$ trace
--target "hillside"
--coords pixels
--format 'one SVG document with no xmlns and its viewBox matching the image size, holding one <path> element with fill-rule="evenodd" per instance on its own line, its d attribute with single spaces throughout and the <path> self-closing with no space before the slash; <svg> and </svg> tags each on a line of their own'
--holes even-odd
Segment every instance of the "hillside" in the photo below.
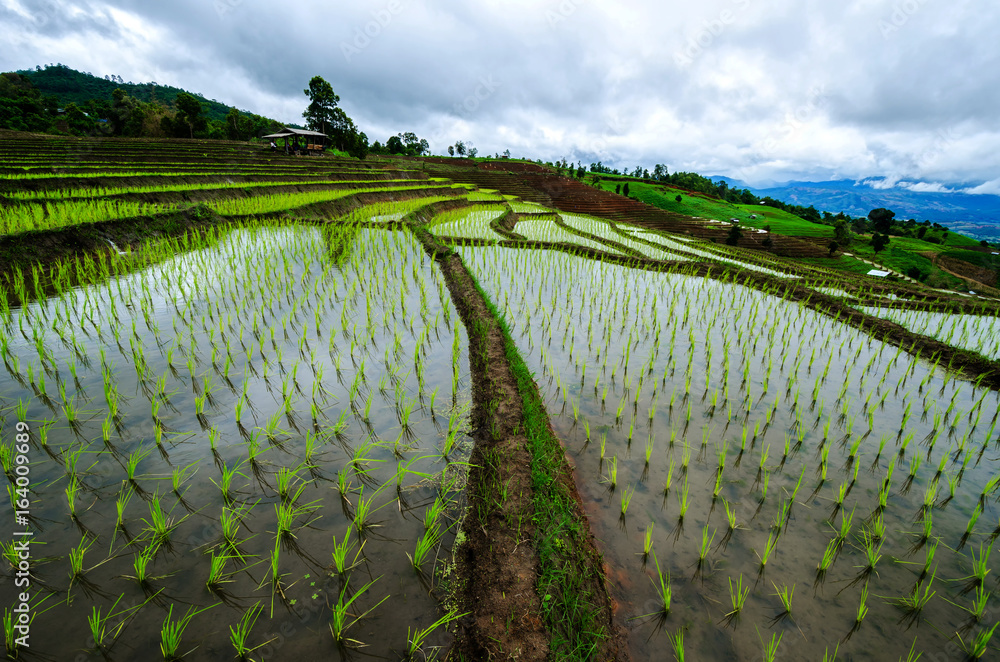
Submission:
<svg viewBox="0 0 1000 662">
<path fill-rule="evenodd" d="M 711 177 L 715 181 L 726 181 L 730 186 L 747 187 L 756 195 L 772 197 L 793 204 L 815 207 L 833 213 L 841 212 L 854 216 L 864 216 L 872 209 L 882 207 L 893 209 L 900 218 L 924 220 L 945 224 L 953 229 L 977 238 L 992 241 L 1000 241 L 1000 195 L 976 195 L 959 192 L 941 192 L 915 191 L 900 186 L 879 188 L 883 183 L 878 181 L 858 182 L 851 180 L 839 180 L 819 182 L 789 182 L 779 186 L 759 188 L 748 187 L 742 182 L 726 177 Z"/>
<path fill-rule="evenodd" d="M 58 65 L 43 67 L 15 72 L 28 78 L 43 95 L 52 95 L 57 97 L 61 105 L 73 103 L 83 107 L 92 99 L 111 101 L 113 90 L 122 88 L 128 95 L 146 103 L 158 102 L 169 107 L 174 107 L 178 94 L 185 92 L 198 97 L 202 104 L 208 120 L 224 120 L 227 114 L 233 107 L 213 99 L 206 99 L 202 94 L 171 86 L 158 85 L 155 81 L 143 83 L 119 82 L 76 70 L 66 66 Z"/>
</svg>

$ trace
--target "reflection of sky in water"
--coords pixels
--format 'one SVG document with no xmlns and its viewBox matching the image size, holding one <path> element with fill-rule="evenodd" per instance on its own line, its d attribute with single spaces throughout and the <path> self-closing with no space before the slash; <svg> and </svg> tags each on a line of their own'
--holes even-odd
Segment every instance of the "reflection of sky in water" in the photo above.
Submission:
<svg viewBox="0 0 1000 662">
<path fill-rule="evenodd" d="M 365 544 L 366 571 L 383 578 L 357 604 L 363 611 L 391 594 L 356 633 L 382 656 L 405 647 L 408 626 L 428 627 L 439 615 L 439 605 L 422 586 L 407 557 L 424 531 L 423 512 L 435 499 L 446 464 L 439 452 L 452 412 L 463 426 L 469 400 L 466 339 L 440 273 L 409 233 L 365 230 L 328 237 L 315 227 L 284 226 L 226 231 L 212 247 L 179 253 L 157 264 L 11 311 L 10 321 L 0 327 L 25 387 L 0 366 L 0 411 L 9 425 L 20 400 L 37 435 L 32 451 L 33 515 L 39 518 L 46 556 L 63 557 L 80 541 L 80 531 L 68 519 L 66 461 L 80 448 L 79 474 L 85 489 L 76 502 L 81 521 L 101 539 L 87 557 L 88 579 L 114 595 L 134 589 L 132 560 L 146 543 L 127 548 L 122 537 L 112 546 L 115 503 L 129 456 L 149 451 L 137 468 L 138 484 L 178 521 L 189 513 L 171 490 L 173 470 L 191 466 L 192 476 L 181 488 L 193 513 L 171 534 L 175 553 L 158 555 L 155 572 L 172 598 L 202 605 L 215 602 L 205 594 L 206 550 L 218 539 L 221 467 L 242 467 L 232 490 L 251 510 L 242 534 L 249 564 L 266 557 L 274 546 L 276 471 L 300 466 L 311 443 L 318 467 L 315 474 L 299 467 L 300 480 L 310 480 L 299 503 L 317 502 L 319 519 L 296 533 L 298 544 L 321 563 L 317 566 L 285 549 L 281 563 L 289 597 L 303 604 L 336 602 L 340 586 L 324 589 L 332 533 L 341 539 L 352 523 L 335 488 L 337 474 L 366 442 L 367 478 L 350 471 L 350 503 L 373 497 L 380 526 Z M 69 615 L 64 604 L 38 617 L 38 631 L 62 631 L 60 638 L 46 644 L 57 659 L 72 657 L 86 637 L 86 620 Z M 122 641 L 144 660 L 157 656 L 156 633 L 166 615 L 153 606 L 129 627 Z M 223 644 L 243 610 L 217 606 L 190 628 L 185 637 Z M 236 594 L 269 602 L 269 587 L 231 562 Z M 243 400 L 240 422 L 262 445 L 263 475 L 258 479 L 248 466 L 249 447 L 238 428 L 235 411 Z M 150 505 L 134 496 L 125 511 L 132 534 L 142 539 Z M 69 580 L 64 563 L 38 565 L 38 579 L 64 591 Z M 101 351 L 119 399 L 120 423 L 109 418 Z M 307 655 L 321 644 L 308 636 L 281 649 Z M 76 433 L 68 422 L 58 384 L 79 413 Z M 270 626 L 300 625 L 294 615 L 279 607 Z M 342 262 L 329 257 L 339 237 L 347 239 Z M 74 588 L 74 615 L 92 602 Z M 30 388 L 44 380 L 51 408 Z M 36 442 L 46 420 L 49 456 Z M 400 476 L 405 507 L 397 503 L 396 476 Z M 195 417 L 196 403 L 204 397 L 204 422 Z M 442 562 L 455 533 L 445 533 Z M 410 409 L 409 428 L 402 426 L 400 411 Z M 44 364 L 33 340 L 36 333 L 45 352 Z M 469 449 L 458 448 L 452 458 L 463 461 Z M 338 437 L 331 432 L 339 419 L 345 421 Z M 106 447 L 102 428 L 107 421 L 110 434 Z M 443 493 L 454 499 L 460 483 Z M 453 369 L 458 366 L 457 390 L 453 392 Z M 165 429 L 158 435 L 153 410 Z M 371 627 L 384 636 L 368 637 Z"/>
<path fill-rule="evenodd" d="M 861 566 L 861 530 L 868 525 L 890 462 L 895 468 L 883 521 L 887 529 L 877 573 L 870 581 L 869 614 L 862 629 L 840 647 L 841 656 L 867 660 L 904 659 L 914 636 L 924 651 L 940 650 L 966 618 L 961 609 L 935 599 L 925 610 L 926 620 L 901 637 L 900 613 L 889 599 L 911 591 L 927 549 L 911 551 L 922 524 L 914 520 L 929 489 L 939 506 L 961 470 L 954 500 L 932 510 L 933 535 L 942 538 L 935 559 L 937 596 L 965 605 L 960 578 L 969 575 L 970 551 L 986 543 L 997 522 L 992 498 L 964 550 L 955 551 L 984 486 L 995 472 L 997 430 L 991 426 L 999 395 L 932 371 L 931 364 L 799 304 L 731 283 L 628 269 L 556 252 L 464 247 L 458 250 L 493 300 L 502 305 L 518 347 L 536 378 L 556 431 L 574 461 L 578 485 L 611 576 L 621 624 L 629 629 L 634 659 L 662 660 L 669 645 L 664 634 L 686 624 L 686 647 L 705 659 L 753 659 L 761 653 L 754 625 L 763 631 L 777 611 L 773 585 L 795 587 L 794 622 L 803 635 L 785 636 L 780 651 L 790 659 L 811 659 L 827 645 L 831 651 L 852 627 L 860 586 L 846 588 Z M 644 567 L 640 553 L 650 524 L 658 563 L 671 577 L 674 604 L 666 627 L 642 616 L 657 610 L 652 557 Z M 844 515 L 854 512 L 851 533 L 824 584 L 813 590 L 816 566 Z M 802 475 L 802 484 L 764 576 L 755 582 L 770 528 Z M 727 580 L 740 578 L 752 590 L 739 627 L 728 629 L 718 623 L 731 608 Z M 704 530 L 712 540 L 705 579 L 693 579 Z M 767 447 L 768 496 L 758 510 L 761 489 L 756 476 Z M 728 530 L 725 503 L 735 511 L 738 528 L 724 547 L 718 546 Z M 837 488 L 856 480 L 830 525 Z M 719 453 L 727 448 L 718 500 L 713 501 Z M 677 522 L 686 475 L 689 506 L 682 529 Z M 610 458 L 617 461 L 617 490 L 608 491 Z M 624 489 L 634 493 L 624 522 L 620 515 Z M 826 480 L 820 481 L 824 447 L 828 453 Z M 991 576 L 1000 570 L 1000 559 L 990 557 Z M 912 467 L 916 476 L 908 491 L 903 490 Z M 688 470 L 682 473 L 686 444 L 690 450 Z M 943 472 L 935 489 L 933 478 L 939 466 Z M 847 464 L 856 443 L 857 458 Z"/>
<path fill-rule="evenodd" d="M 951 345 L 978 353 L 992 360 L 1000 360 L 1000 319 L 988 316 L 947 314 L 891 308 L 867 307 L 858 309 L 868 314 L 892 321 L 915 333 L 926 335 Z"/>
</svg>

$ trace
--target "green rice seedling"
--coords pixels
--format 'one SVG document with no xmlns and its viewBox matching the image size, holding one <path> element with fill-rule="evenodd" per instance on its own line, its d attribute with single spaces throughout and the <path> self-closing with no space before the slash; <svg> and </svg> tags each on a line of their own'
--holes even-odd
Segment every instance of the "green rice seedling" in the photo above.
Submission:
<svg viewBox="0 0 1000 662">
<path fill-rule="evenodd" d="M 414 552 L 412 556 L 407 552 L 407 556 L 410 560 L 412 567 L 419 573 L 423 572 L 423 567 L 429 555 L 439 543 L 442 535 L 440 528 L 436 526 L 426 530 L 419 540 L 418 538 Z"/>
<path fill-rule="evenodd" d="M 688 508 L 688 485 L 687 476 L 685 476 L 683 486 L 678 495 L 679 505 L 679 512 L 678 519 L 679 527 L 682 527 L 685 515 Z"/>
<path fill-rule="evenodd" d="M 353 518 L 354 526 L 359 535 L 363 535 L 370 529 L 380 525 L 372 519 L 372 515 L 379 509 L 372 505 L 378 494 L 378 490 L 368 499 L 364 499 L 364 491 L 362 486 L 362 491 L 359 495 Z"/>
<path fill-rule="evenodd" d="M 855 633 L 859 630 L 864 619 L 868 612 L 867 602 L 868 594 L 868 586 L 866 582 L 862 587 L 859 604 L 856 614 L 856 619 L 851 629 L 847 634 L 844 639 L 845 642 Z"/>
<path fill-rule="evenodd" d="M 159 548 L 156 544 L 151 544 L 134 556 L 133 563 L 134 575 L 128 575 L 124 578 L 135 580 L 144 591 L 151 592 L 151 581 L 162 578 L 162 576 L 154 576 L 150 573 L 152 565 Z"/>
<path fill-rule="evenodd" d="M 912 624 L 918 621 L 923 610 L 937 592 L 930 590 L 936 575 L 936 567 L 931 575 L 930 580 L 922 588 L 920 581 L 915 585 L 910 594 L 900 597 L 894 604 L 904 612 L 899 622 L 907 622 Z"/>
<path fill-rule="evenodd" d="M 814 587 L 824 583 L 827 572 L 836 558 L 839 548 L 837 538 L 828 542 L 821 559 L 817 566 L 816 579 L 815 577 Z"/>
<path fill-rule="evenodd" d="M 822 662 L 837 662 L 837 657 L 839 650 L 839 643 L 838 643 L 832 655 L 829 652 L 828 648 L 825 649 L 823 659 L 822 657 Z"/>
<path fill-rule="evenodd" d="M 775 623 L 783 619 L 791 617 L 792 611 L 792 600 L 795 586 L 794 584 L 790 587 L 787 586 L 780 588 L 772 582 L 776 592 L 773 594 L 779 599 L 782 609 L 774 618 L 771 622 Z"/>
<path fill-rule="evenodd" d="M 124 596 L 122 593 L 111 606 L 108 614 L 104 616 L 102 607 L 93 606 L 91 612 L 88 616 L 88 624 L 95 649 L 107 658 L 117 639 L 129 621 L 145 603 L 136 604 L 115 613 L 115 608 Z M 116 625 L 110 626 L 111 619 L 120 619 Z"/>
<path fill-rule="evenodd" d="M 983 658 L 989 650 L 989 643 L 994 633 L 1000 622 L 997 622 L 991 628 L 978 630 L 974 636 L 967 642 L 958 632 L 959 644 L 963 650 L 969 657 L 970 660 L 977 661 Z"/>
<path fill-rule="evenodd" d="M 967 580 L 961 591 L 962 595 L 977 589 L 985 583 L 986 576 L 990 571 L 988 566 L 990 554 L 992 550 L 990 544 L 984 547 L 980 545 L 978 557 L 975 550 L 971 550 L 972 562 L 972 567 L 973 571 L 971 575 L 961 578 L 963 580 Z"/>
<path fill-rule="evenodd" d="M 247 660 L 249 655 L 254 651 L 265 646 L 278 638 L 276 637 L 250 648 L 247 642 L 252 629 L 263 610 L 262 604 L 258 602 L 246 611 L 235 626 L 229 626 L 230 632 L 230 641 L 233 645 L 236 652 L 236 656 L 242 661 Z"/>
<path fill-rule="evenodd" d="M 962 536 L 956 549 L 957 552 L 963 549 L 974 529 L 982 512 L 983 511 L 979 509 L 978 504 L 974 508 L 966 527 L 965 531 Z"/>
<path fill-rule="evenodd" d="M 774 662 L 777 656 L 778 647 L 782 641 L 783 634 L 772 633 L 770 639 L 766 642 L 761 638 L 758 630 L 758 637 L 761 641 L 762 647 L 763 649 L 762 658 L 764 662 Z"/>
<path fill-rule="evenodd" d="M 467 613 L 459 613 L 453 609 L 426 628 L 420 629 L 416 628 L 411 632 L 408 627 L 407 642 L 406 660 L 417 660 L 419 655 L 419 660 L 429 660 L 434 659 L 433 653 L 429 655 L 423 648 L 426 639 L 435 631 L 439 628 L 444 627 L 453 622 L 467 615 Z"/>
<path fill-rule="evenodd" d="M 652 549 L 653 545 L 652 532 L 653 534 L 654 523 L 652 521 L 646 528 L 644 534 L 642 557 L 644 563 L 645 563 Z"/>
<path fill-rule="evenodd" d="M 173 605 L 171 604 L 161 630 L 161 638 L 160 647 L 163 658 L 166 662 L 171 662 L 179 660 L 194 650 L 194 648 L 184 653 L 180 653 L 182 639 L 184 632 L 193 619 L 200 614 L 215 606 L 214 604 L 200 609 L 190 606 L 184 616 L 180 618 L 175 622 L 172 618 L 172 611 Z"/>
<path fill-rule="evenodd" d="M 613 492 L 617 485 L 617 456 L 612 456 L 608 461 L 608 473 L 604 481 L 609 485 L 609 489 Z"/>
<path fill-rule="evenodd" d="M 229 559 L 234 557 L 224 554 L 218 554 L 212 549 L 209 567 L 209 574 L 206 582 L 206 586 L 211 593 L 220 593 L 224 584 L 232 582 L 232 577 L 226 574 L 226 564 Z"/>
<path fill-rule="evenodd" d="M 684 662 L 685 658 L 685 654 L 683 638 L 684 632 L 682 628 L 675 634 L 671 634 L 668 630 L 667 634 L 668 640 L 675 658 L 675 662 Z"/>
<path fill-rule="evenodd" d="M 627 510 L 635 492 L 634 488 L 630 491 L 628 486 L 626 486 L 621 497 L 621 510 L 620 519 L 624 520 L 626 516 Z"/>
<path fill-rule="evenodd" d="M 364 646 L 362 642 L 347 637 L 346 631 L 367 616 L 391 596 L 387 596 L 367 610 L 355 616 L 350 611 L 352 604 L 369 590 L 379 578 L 375 578 L 353 593 L 350 598 L 345 600 L 349 592 L 346 584 L 342 589 L 338 597 L 338 601 L 332 606 L 332 614 L 330 628 L 333 639 L 338 645 L 351 648 Z"/>
<path fill-rule="evenodd" d="M 967 607 L 947 600 L 950 603 L 961 608 L 969 614 L 969 626 L 973 626 L 981 622 L 984 618 L 991 594 L 986 589 L 984 585 L 980 585 L 975 589 L 975 593 L 971 605 Z"/>
<path fill-rule="evenodd" d="M 866 529 L 862 531 L 863 541 L 863 564 L 855 567 L 860 568 L 858 575 L 852 580 L 851 584 L 862 582 L 866 583 L 873 573 L 877 576 L 876 569 L 878 561 L 882 559 L 881 550 L 881 541 L 876 538 L 876 535 Z"/>
<path fill-rule="evenodd" d="M 240 462 L 237 466 L 231 467 L 223 463 L 221 467 L 221 475 L 218 483 L 212 478 L 208 479 L 219 488 L 222 494 L 224 503 L 228 506 L 232 505 L 234 501 L 235 495 L 233 482 L 237 476 L 248 478 L 240 470 L 245 462 Z"/>
<path fill-rule="evenodd" d="M 146 530 L 150 536 L 151 543 L 157 546 L 169 544 L 171 532 L 190 515 L 187 515 L 176 521 L 162 510 L 161 503 L 161 498 L 159 494 L 154 494 L 150 500 L 149 510 L 150 516 L 148 520 L 144 518 L 142 521 L 146 524 Z"/>
<path fill-rule="evenodd" d="M 935 538 L 931 543 L 927 545 L 925 555 L 925 560 L 922 571 L 917 580 L 919 583 L 927 576 L 934 561 L 937 547 L 939 541 Z"/>
<path fill-rule="evenodd" d="M 68 554 L 68 558 L 70 565 L 70 588 L 78 580 L 82 579 L 85 571 L 83 565 L 85 553 L 92 547 L 97 540 L 84 536 L 76 547 L 71 548 Z"/>
<path fill-rule="evenodd" d="M 668 496 L 672 483 L 674 467 L 674 460 L 672 456 L 668 467 L 668 471 L 666 475 L 663 491 L 664 499 Z M 1000 531 L 1000 527 L 998 527 L 998 531 Z"/>
<path fill-rule="evenodd" d="M 708 525 L 707 522 L 704 528 L 703 528 L 698 560 L 696 564 L 696 571 L 695 575 L 699 576 L 704 569 L 706 562 L 708 552 L 716 534 L 716 530 L 713 530 L 711 536 L 708 535 Z"/>
<path fill-rule="evenodd" d="M 296 520 L 311 513 L 318 508 L 319 499 L 305 504 L 297 504 L 296 501 L 306 486 L 300 484 L 293 498 L 275 505 L 277 528 L 276 534 L 279 539 L 288 542 L 296 537 L 295 530 L 307 526 L 318 517 L 298 526 L 295 525 Z"/>
<path fill-rule="evenodd" d="M 738 624 L 739 619 L 751 589 L 748 585 L 744 590 L 742 579 L 742 574 L 740 574 L 734 588 L 734 584 L 731 577 L 729 579 L 729 593 L 731 598 L 732 610 L 725 614 L 721 622 L 728 626 Z"/>
</svg>

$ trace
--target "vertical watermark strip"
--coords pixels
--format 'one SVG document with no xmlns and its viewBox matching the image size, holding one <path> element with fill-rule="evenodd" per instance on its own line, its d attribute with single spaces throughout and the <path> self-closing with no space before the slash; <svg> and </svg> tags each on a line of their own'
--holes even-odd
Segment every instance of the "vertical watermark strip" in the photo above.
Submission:
<svg viewBox="0 0 1000 662">
<path fill-rule="evenodd" d="M 12 609 L 4 614 L 4 631 L 15 633 L 14 645 L 19 648 L 29 648 L 30 625 L 32 618 L 30 603 L 30 588 L 31 584 L 30 565 L 31 556 L 30 547 L 30 539 L 33 533 L 29 527 L 30 515 L 30 462 L 29 455 L 30 427 L 27 422 L 19 421 L 16 425 L 13 472 L 14 492 L 11 502 L 14 507 L 13 551 L 17 554 L 17 564 L 14 583 L 19 590 Z"/>
</svg>

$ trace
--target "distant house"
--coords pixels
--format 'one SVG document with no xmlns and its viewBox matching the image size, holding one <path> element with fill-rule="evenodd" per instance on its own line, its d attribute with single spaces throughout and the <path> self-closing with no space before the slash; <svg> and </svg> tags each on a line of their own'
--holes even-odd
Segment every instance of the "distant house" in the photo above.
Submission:
<svg viewBox="0 0 1000 662">
<path fill-rule="evenodd" d="M 887 271 L 874 269 L 867 272 L 867 275 L 872 276 L 880 277 L 884 278 L 891 274 Z"/>
<path fill-rule="evenodd" d="M 325 148 L 328 141 L 327 134 L 313 131 L 284 127 L 279 131 L 273 134 L 262 136 L 264 140 L 283 141 L 282 146 L 286 154 L 315 153 L 321 153 Z"/>
</svg>

